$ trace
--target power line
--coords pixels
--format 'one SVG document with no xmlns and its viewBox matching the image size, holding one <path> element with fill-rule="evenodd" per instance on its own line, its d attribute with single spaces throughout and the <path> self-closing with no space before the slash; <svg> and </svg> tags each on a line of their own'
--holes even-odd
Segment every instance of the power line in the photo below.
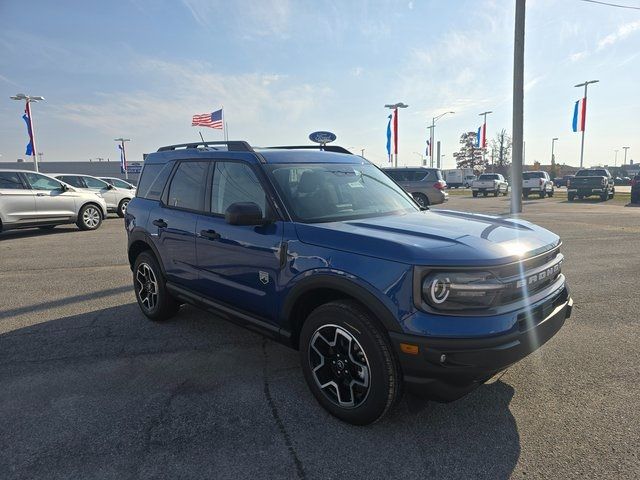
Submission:
<svg viewBox="0 0 640 480">
<path fill-rule="evenodd" d="M 623 5 L 610 3 L 597 0 L 579 0 L 584 2 L 597 4 L 601 5 L 627 9 L 640 10 L 640 7 L 638 6 Z"/>
</svg>

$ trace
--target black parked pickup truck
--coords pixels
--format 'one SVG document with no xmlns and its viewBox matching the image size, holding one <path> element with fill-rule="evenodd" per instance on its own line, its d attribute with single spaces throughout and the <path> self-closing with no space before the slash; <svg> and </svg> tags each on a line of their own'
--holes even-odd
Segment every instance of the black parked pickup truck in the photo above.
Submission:
<svg viewBox="0 0 640 480">
<path fill-rule="evenodd" d="M 589 169 L 583 169 L 578 171 L 575 176 L 567 181 L 568 197 L 568 201 L 573 201 L 575 198 L 582 199 L 589 196 L 598 195 L 602 201 L 613 198 L 615 193 L 614 181 L 608 170 L 603 168 L 593 168 Z"/>
</svg>

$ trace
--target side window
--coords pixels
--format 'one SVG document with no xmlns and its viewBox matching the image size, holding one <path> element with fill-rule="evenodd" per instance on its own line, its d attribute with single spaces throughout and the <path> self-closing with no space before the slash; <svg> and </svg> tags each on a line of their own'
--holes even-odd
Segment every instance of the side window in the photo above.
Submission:
<svg viewBox="0 0 640 480">
<path fill-rule="evenodd" d="M 169 187 L 168 198 L 168 206 L 194 210 L 203 210 L 205 184 L 208 162 L 181 162 L 178 167 Z"/>
<path fill-rule="evenodd" d="M 19 175 L 15 172 L 0 172 L 0 189 L 23 189 L 25 188 L 20 179 Z"/>
<path fill-rule="evenodd" d="M 24 174 L 26 177 L 32 189 L 37 190 L 44 190 L 48 191 L 57 190 L 61 188 L 61 183 L 51 178 L 37 173 L 33 173 L 29 172 Z"/>
<path fill-rule="evenodd" d="M 116 179 L 112 179 L 110 183 L 118 188 L 125 189 L 130 189 L 131 187 L 129 184 L 123 181 Z"/>
<path fill-rule="evenodd" d="M 91 177 L 87 176 L 83 176 L 82 179 L 86 184 L 88 188 L 97 189 L 103 189 L 108 187 L 108 184 L 105 182 L 96 178 Z"/>
<path fill-rule="evenodd" d="M 241 202 L 252 202 L 258 205 L 265 215 L 266 197 L 265 192 L 256 176 L 249 166 L 241 163 L 220 161 L 216 163 L 213 178 L 213 183 L 211 195 L 211 213 L 224 214 L 229 206 L 234 203 Z"/>
<path fill-rule="evenodd" d="M 396 181 L 400 181 L 401 180 L 401 176 L 399 173 L 399 172 L 392 170 L 385 170 L 385 173 L 391 178 Z"/>
<path fill-rule="evenodd" d="M 164 164 L 149 164 L 144 166 L 141 177 L 138 183 L 137 196 L 141 198 L 145 198 L 151 200 L 160 200 L 166 182 L 172 170 L 173 166 L 172 161 Z"/>
<path fill-rule="evenodd" d="M 81 177 L 69 175 L 64 175 L 66 176 L 60 176 L 59 179 L 68 184 L 74 187 L 81 188 L 86 188 L 82 181 Z"/>
</svg>

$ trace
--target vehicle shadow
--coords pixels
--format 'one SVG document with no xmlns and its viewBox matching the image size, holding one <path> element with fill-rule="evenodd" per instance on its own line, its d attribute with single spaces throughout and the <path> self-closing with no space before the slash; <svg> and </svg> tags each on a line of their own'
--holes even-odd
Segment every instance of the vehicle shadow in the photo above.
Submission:
<svg viewBox="0 0 640 480">
<path fill-rule="evenodd" d="M 77 232 L 78 228 L 74 225 L 60 225 L 50 229 L 42 229 L 35 227 L 33 228 L 17 229 L 0 232 L 0 241 L 4 239 L 11 239 L 33 237 L 53 235 L 58 235 L 68 233 Z"/>
<path fill-rule="evenodd" d="M 304 383 L 296 352 L 194 308 L 186 307 L 170 322 L 156 323 L 146 320 L 133 303 L 49 321 L 0 334 L 0 470 L 9 473 L 2 478 L 340 478 L 509 478 L 521 454 L 518 429 L 509 407 L 514 388 L 502 382 L 484 386 L 463 399 L 450 404 L 437 404 L 406 396 L 386 419 L 369 427 L 354 427 L 329 416 L 316 402 Z"/>
</svg>

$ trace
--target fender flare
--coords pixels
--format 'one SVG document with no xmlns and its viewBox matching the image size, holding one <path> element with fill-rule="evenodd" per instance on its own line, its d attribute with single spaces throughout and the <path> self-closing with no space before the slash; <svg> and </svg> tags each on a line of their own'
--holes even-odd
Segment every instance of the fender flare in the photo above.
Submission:
<svg viewBox="0 0 640 480">
<path fill-rule="evenodd" d="M 314 289 L 321 289 L 326 288 L 343 292 L 363 304 L 366 308 L 370 310 L 388 331 L 402 333 L 403 331 L 398 321 L 391 311 L 378 296 L 366 287 L 359 284 L 352 280 L 336 274 L 321 273 L 309 276 L 299 281 L 290 291 L 287 295 L 280 311 L 280 316 L 282 323 L 292 327 L 289 323 L 289 319 L 296 301 L 304 294 Z"/>
<path fill-rule="evenodd" d="M 161 269 L 163 275 L 166 279 L 166 272 L 161 255 L 160 254 L 150 236 L 148 233 L 141 230 L 135 230 L 129 233 L 129 237 L 127 251 L 128 259 L 130 264 L 130 268 L 133 269 L 133 266 L 130 261 L 129 252 L 132 244 L 136 242 L 142 242 L 146 244 L 153 253 Z"/>
</svg>

